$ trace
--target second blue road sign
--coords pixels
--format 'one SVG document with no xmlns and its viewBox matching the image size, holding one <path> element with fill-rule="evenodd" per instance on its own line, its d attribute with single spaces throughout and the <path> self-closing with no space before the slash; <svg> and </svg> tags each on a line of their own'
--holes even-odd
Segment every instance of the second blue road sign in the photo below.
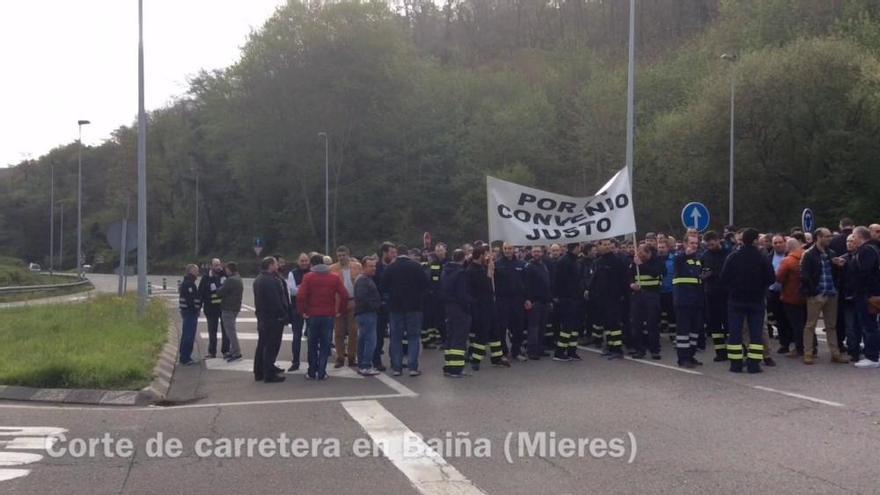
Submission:
<svg viewBox="0 0 880 495">
<path fill-rule="evenodd" d="M 704 232 L 708 229 L 710 222 L 710 216 L 708 208 L 704 204 L 697 202 L 690 202 L 682 208 L 681 217 L 682 223 L 685 228 L 695 228 L 700 232 Z"/>
</svg>

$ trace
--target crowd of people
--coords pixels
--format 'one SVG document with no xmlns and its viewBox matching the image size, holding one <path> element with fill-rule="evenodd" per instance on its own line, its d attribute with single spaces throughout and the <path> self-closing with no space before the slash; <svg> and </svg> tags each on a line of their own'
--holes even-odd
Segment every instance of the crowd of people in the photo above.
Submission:
<svg viewBox="0 0 880 495">
<path fill-rule="evenodd" d="M 449 251 L 444 243 L 413 250 L 385 241 L 376 254 L 357 259 L 342 245 L 336 251 L 336 261 L 321 253 L 301 254 L 293 267 L 281 256 L 264 257 L 253 287 L 259 337 L 253 363 L 256 381 L 283 382 L 283 369 L 276 367 L 285 327 L 293 332 L 290 371 L 300 370 L 303 334 L 307 343 L 307 380 L 325 380 L 331 355 L 335 368 L 350 366 L 366 377 L 385 372 L 386 339 L 391 375 L 420 376 L 420 350 L 442 348 L 444 377 L 461 378 L 487 364 L 503 368 L 519 362 L 548 358 L 560 362 L 580 361 L 579 346 L 596 346 L 606 358 L 662 359 L 663 334 L 667 334 L 679 367 L 692 368 L 703 365 L 696 353 L 711 347 L 715 362 L 727 362 L 731 372 L 761 373 L 763 366 L 775 366 L 771 339 L 778 341 L 777 353 L 810 365 L 819 359 L 816 328 L 823 321 L 830 362 L 865 368 L 880 368 L 880 224 L 855 227 L 850 219 L 842 219 L 835 234 L 829 229 L 763 234 L 754 229 L 726 228 L 723 234 L 688 230 L 680 241 L 666 233 L 648 233 L 636 243 L 607 238 L 595 243 L 523 247 L 477 241 Z M 218 329 L 221 333 L 220 352 L 229 362 L 242 359 L 234 324 L 241 307 L 243 286 L 235 263 L 215 259 L 205 274 L 191 264 L 180 287 L 180 308 L 183 320 L 180 363 L 193 364 L 192 350 L 199 313 L 204 310 L 209 338 L 207 358 L 216 358 Z"/>
</svg>

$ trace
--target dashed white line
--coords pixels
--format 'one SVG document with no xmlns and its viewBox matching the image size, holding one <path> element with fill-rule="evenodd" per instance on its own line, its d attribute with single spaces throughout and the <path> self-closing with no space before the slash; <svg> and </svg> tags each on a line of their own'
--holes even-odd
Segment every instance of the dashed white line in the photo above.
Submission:
<svg viewBox="0 0 880 495">
<path fill-rule="evenodd" d="M 364 401 L 344 402 L 342 405 L 351 417 L 358 422 L 384 454 L 410 481 L 416 490 L 425 495 L 486 495 L 439 454 L 420 439 L 403 423 L 376 401 Z"/>
<path fill-rule="evenodd" d="M 751 388 L 764 391 L 778 394 L 794 398 L 796 398 L 834 407 L 847 407 L 841 403 L 813 397 L 801 394 L 779 390 L 768 387 L 757 385 L 755 385 Z"/>
</svg>

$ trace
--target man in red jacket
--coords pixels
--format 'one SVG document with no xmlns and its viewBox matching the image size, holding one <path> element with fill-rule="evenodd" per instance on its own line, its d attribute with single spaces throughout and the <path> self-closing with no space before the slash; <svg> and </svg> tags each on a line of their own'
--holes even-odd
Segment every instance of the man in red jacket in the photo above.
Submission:
<svg viewBox="0 0 880 495">
<path fill-rule="evenodd" d="M 308 370 L 306 376 L 306 380 L 322 380 L 327 377 L 326 366 L 330 353 L 330 344 L 333 327 L 334 319 L 347 309 L 349 295 L 340 277 L 332 273 L 321 255 L 316 255 L 311 258 L 312 271 L 305 275 L 298 290 L 296 301 L 298 311 L 307 322 L 308 342 Z"/>
</svg>

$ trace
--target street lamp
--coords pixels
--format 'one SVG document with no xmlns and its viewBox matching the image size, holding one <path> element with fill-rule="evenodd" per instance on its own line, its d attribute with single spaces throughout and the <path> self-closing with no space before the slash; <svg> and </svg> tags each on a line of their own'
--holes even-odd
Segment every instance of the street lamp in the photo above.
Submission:
<svg viewBox="0 0 880 495">
<path fill-rule="evenodd" d="M 319 132 L 318 136 L 324 138 L 325 144 L 325 255 L 330 255 L 329 232 L 329 138 L 327 132 Z"/>
<path fill-rule="evenodd" d="M 729 210 L 728 225 L 734 225 L 734 174 L 735 152 L 735 130 L 734 126 L 735 122 L 735 71 L 732 70 L 730 80 L 730 128 L 729 133 L 730 137 L 729 162 Z M 721 59 L 732 64 L 738 62 L 738 55 L 726 53 L 721 55 Z"/>
<path fill-rule="evenodd" d="M 82 276 L 82 126 L 90 124 L 89 120 L 78 120 L 78 125 L 79 137 L 78 142 L 79 146 L 78 153 L 78 182 L 77 205 L 77 275 Z"/>
<path fill-rule="evenodd" d="M 59 251 L 58 260 L 59 270 L 63 270 L 63 258 L 64 254 L 63 250 L 64 216 L 64 204 L 62 200 L 58 202 L 60 209 L 60 214 L 59 237 Z"/>
<path fill-rule="evenodd" d="M 50 236 L 49 271 L 51 276 L 54 271 L 54 212 L 55 208 L 54 191 L 54 161 L 50 161 Z"/>
</svg>

